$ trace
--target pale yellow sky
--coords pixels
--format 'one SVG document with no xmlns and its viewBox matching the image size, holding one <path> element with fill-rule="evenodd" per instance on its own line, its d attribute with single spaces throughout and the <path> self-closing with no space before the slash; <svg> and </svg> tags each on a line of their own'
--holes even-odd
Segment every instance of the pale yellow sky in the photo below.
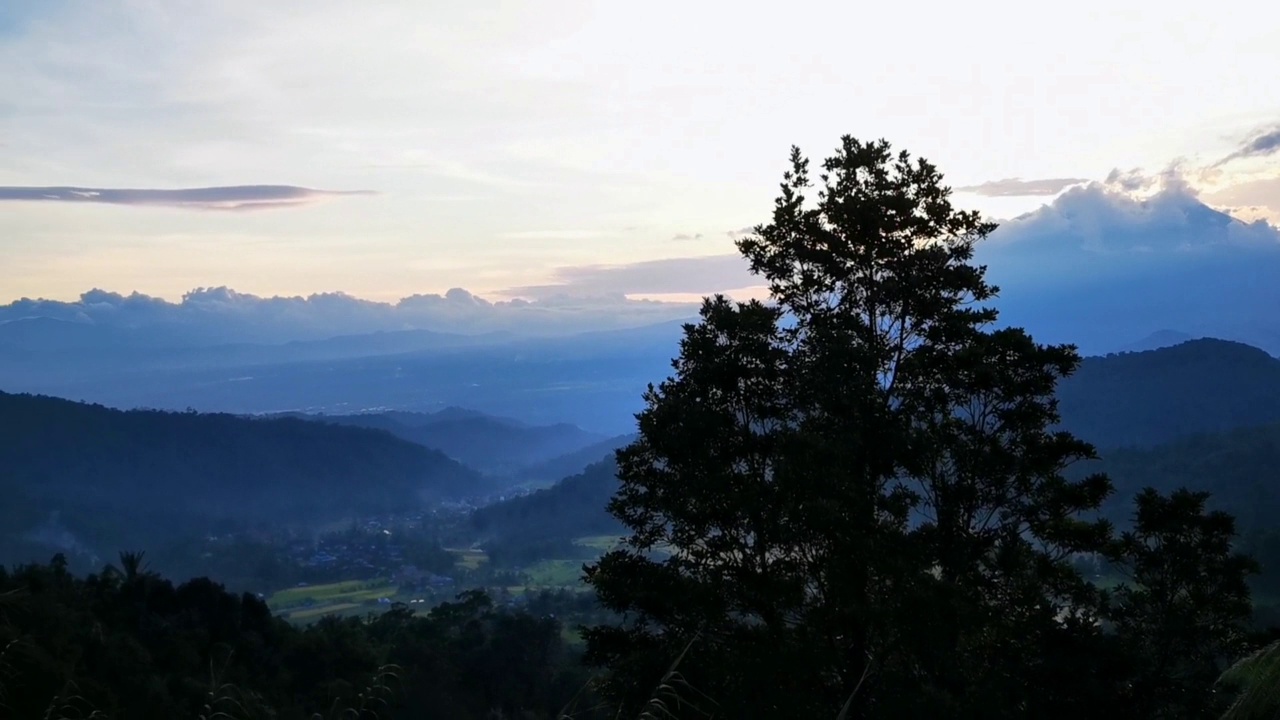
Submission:
<svg viewBox="0 0 1280 720">
<path fill-rule="evenodd" d="M 69 299 L 92 287 L 177 298 L 195 286 L 224 286 L 263 295 L 335 291 L 383 300 L 459 286 L 481 293 L 554 283 L 569 268 L 731 253 L 731 231 L 766 220 L 791 143 L 821 160 L 844 134 L 884 138 L 936 162 L 955 187 L 1014 177 L 1101 180 L 1114 168 L 1160 170 L 1177 158 L 1205 168 L 1280 119 L 1280 9 L 1250 0 L 1195 4 L 1080 2 L 1053 7 L 1017 2 L 862 4 L 801 0 L 775 5 L 720 2 L 547 2 L 281 0 L 8 0 L 0 5 L 0 266 L 0 303 L 21 296 Z M 292 207 L 238 211 L 51 200 L 4 200 L 4 189 L 57 187 L 170 189 L 279 184 L 326 190 L 372 190 L 378 194 L 318 198 Z M 1269 218 L 1280 212 L 1275 167 L 1264 162 L 1201 181 L 1220 201 Z M 1003 218 L 1034 209 L 1051 196 L 989 198 L 966 193 L 957 201 Z"/>
</svg>

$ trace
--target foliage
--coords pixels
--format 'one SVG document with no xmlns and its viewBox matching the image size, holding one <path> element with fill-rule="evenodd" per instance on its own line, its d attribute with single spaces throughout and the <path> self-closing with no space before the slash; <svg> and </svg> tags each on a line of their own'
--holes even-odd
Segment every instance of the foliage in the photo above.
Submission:
<svg viewBox="0 0 1280 720">
<path fill-rule="evenodd" d="M 582 472 L 564 479 L 549 488 L 478 509 L 470 517 L 470 531 L 480 538 L 494 563 L 506 566 L 520 566 L 546 558 L 591 557 L 595 553 L 585 553 L 574 545 L 575 538 L 592 535 L 621 534 L 621 525 L 603 510 L 618 487 L 616 463 L 609 460 L 591 465 Z"/>
<path fill-rule="evenodd" d="M 1257 570 L 1255 562 L 1233 550 L 1234 520 L 1223 512 L 1205 512 L 1206 493 L 1179 490 L 1166 497 L 1148 488 L 1137 496 L 1133 530 L 1122 534 L 1115 550 L 1128 579 L 1109 598 L 1107 616 L 1135 664 L 1130 670 L 1127 696 L 1132 716 L 1158 718 L 1201 718 L 1222 710 L 1223 697 L 1210 691 L 1225 659 L 1238 657 L 1246 648 L 1243 628 L 1253 611 L 1246 577 Z"/>
<path fill-rule="evenodd" d="M 1241 691 L 1222 716 L 1220 720 L 1273 720 L 1280 715 L 1280 640 L 1268 644 L 1236 662 L 1223 673 L 1219 681 L 1223 687 L 1239 687 Z"/>
<path fill-rule="evenodd" d="M 67 572 L 64 560 L 0 571 L 0 716 L 41 718 L 52 708 L 67 717 L 144 718 L 297 718 L 447 717 L 461 720 L 495 717 L 553 718 L 576 695 L 589 706 L 591 694 L 580 695 L 588 677 L 562 639 L 562 626 L 546 612 L 564 607 L 552 595 L 539 600 L 542 617 L 497 609 L 484 593 L 470 593 L 420 616 L 399 605 L 377 618 L 323 618 L 303 630 L 272 616 L 265 604 L 249 595 L 234 596 L 205 578 L 176 586 L 146 569 L 143 556 L 136 554 L 121 558 L 120 566 L 80 579 Z"/>
<path fill-rule="evenodd" d="M 1265 531 L 1275 525 L 1275 518 L 1280 517 L 1280 486 L 1275 482 L 1280 461 L 1280 423 L 1221 432 L 1194 435 L 1151 448 L 1116 449 L 1108 451 L 1089 469 L 1104 472 L 1114 480 L 1117 498 L 1124 501 L 1108 508 L 1108 515 L 1118 520 L 1123 517 L 1136 494 L 1149 485 L 1165 493 L 1180 487 L 1211 493 L 1210 507 L 1234 514 L 1245 531 Z"/>
<path fill-rule="evenodd" d="M 1106 476 L 1065 477 L 1068 465 L 1095 457 L 1092 447 L 1060 429 L 1054 389 L 1080 362 L 1072 346 L 1041 346 L 1018 328 L 995 329 L 995 290 L 971 262 L 974 245 L 994 229 L 975 214 L 953 209 L 936 168 L 880 141 L 867 143 L 848 137 L 823 167 L 817 198 L 809 198 L 810 164 L 795 148 L 771 221 L 737 243 L 769 288 L 772 302 L 733 303 L 720 296 L 704 301 L 700 322 L 686 326 L 672 377 L 647 391 L 636 442 L 618 453 L 620 488 L 608 509 L 629 531 L 626 545 L 587 569 L 603 605 L 628 618 L 623 626 L 597 626 L 586 631 L 590 659 L 609 670 L 604 690 L 627 709 L 638 710 L 666 662 L 694 636 L 702 638 L 682 659 L 681 678 L 714 698 L 728 717 L 1072 717 L 1124 699 L 1123 685 L 1154 624 L 1135 621 L 1169 598 L 1163 588 L 1120 590 L 1117 623 L 1133 631 L 1123 639 L 1100 628 L 1111 607 L 1071 562 L 1078 554 L 1112 552 L 1114 561 L 1148 569 L 1154 561 L 1133 542 L 1114 544 L 1108 522 L 1086 520 L 1112 490 Z M 1235 596 L 1228 606 L 1189 609 L 1186 618 L 1222 620 L 1200 636 L 1219 642 L 1237 619 Z M 1215 567 L 1217 544 L 1153 550 L 1159 560 L 1181 551 L 1186 567 Z M 1221 530 L 1219 521 L 1192 513 L 1179 520 Z M 1224 569 L 1217 582 L 1236 590 L 1230 570 Z"/>
</svg>

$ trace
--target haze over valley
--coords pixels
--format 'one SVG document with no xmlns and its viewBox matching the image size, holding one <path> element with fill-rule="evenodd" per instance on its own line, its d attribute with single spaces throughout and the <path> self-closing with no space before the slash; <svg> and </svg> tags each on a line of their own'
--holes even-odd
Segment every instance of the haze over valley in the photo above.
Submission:
<svg viewBox="0 0 1280 720">
<path fill-rule="evenodd" d="M 1088 1 L 1050 11 L 1007 4 L 842 6 L 805 0 L 773 8 L 707 3 L 492 3 L 11 0 L 0 4 L 0 398 L 0 718 L 274 720 L 701 718 L 1146 718 L 1226 720 L 1280 717 L 1280 142 L 1280 13 L 1236 2 L 1154 10 Z"/>
</svg>

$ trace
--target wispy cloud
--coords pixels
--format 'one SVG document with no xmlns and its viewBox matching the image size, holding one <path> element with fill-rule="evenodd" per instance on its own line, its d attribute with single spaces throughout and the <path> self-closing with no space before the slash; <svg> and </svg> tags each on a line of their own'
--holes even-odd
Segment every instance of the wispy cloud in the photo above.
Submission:
<svg viewBox="0 0 1280 720">
<path fill-rule="evenodd" d="M 1088 182 L 1085 178 L 1055 178 L 1024 180 L 1020 178 L 1007 178 L 969 186 L 955 188 L 956 192 L 970 193 L 990 197 L 1043 196 L 1050 196 L 1055 195 L 1068 187 Z"/>
<path fill-rule="evenodd" d="M 332 196 L 372 194 L 372 191 L 330 191 L 283 185 L 244 185 L 234 186 L 173 189 L 142 189 L 35 186 L 0 186 L 0 201 L 20 201 L 112 204 L 119 205 L 176 207 L 193 209 L 238 211 L 301 206 Z"/>
<path fill-rule="evenodd" d="M 702 233 L 679 233 L 672 237 L 672 241 L 693 241 L 700 240 L 704 237 Z"/>
<path fill-rule="evenodd" d="M 697 257 L 670 258 L 626 264 L 569 266 L 556 269 L 551 284 L 515 287 L 502 291 L 503 296 L 541 298 L 563 296 L 696 294 L 707 294 L 751 286 L 759 282 L 750 273 L 746 262 L 738 253 Z"/>
<path fill-rule="evenodd" d="M 1280 122 L 1267 127 L 1258 129 L 1247 139 L 1242 143 L 1238 149 L 1217 162 L 1213 167 L 1218 167 L 1233 161 L 1247 158 L 1267 156 L 1280 151 Z"/>
</svg>

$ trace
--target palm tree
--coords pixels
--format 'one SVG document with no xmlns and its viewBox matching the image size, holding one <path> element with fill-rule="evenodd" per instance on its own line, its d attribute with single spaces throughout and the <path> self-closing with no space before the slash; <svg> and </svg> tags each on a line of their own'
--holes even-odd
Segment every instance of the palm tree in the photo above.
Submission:
<svg viewBox="0 0 1280 720">
<path fill-rule="evenodd" d="M 121 568 L 126 584 L 133 584 L 143 577 L 151 575 L 144 563 L 145 551 L 121 551 L 119 554 Z"/>
<path fill-rule="evenodd" d="M 1220 678 L 1219 684 L 1239 689 L 1239 695 L 1223 716 L 1221 720 L 1272 720 L 1280 717 L 1280 640 L 1262 648 L 1232 665 Z"/>
</svg>

